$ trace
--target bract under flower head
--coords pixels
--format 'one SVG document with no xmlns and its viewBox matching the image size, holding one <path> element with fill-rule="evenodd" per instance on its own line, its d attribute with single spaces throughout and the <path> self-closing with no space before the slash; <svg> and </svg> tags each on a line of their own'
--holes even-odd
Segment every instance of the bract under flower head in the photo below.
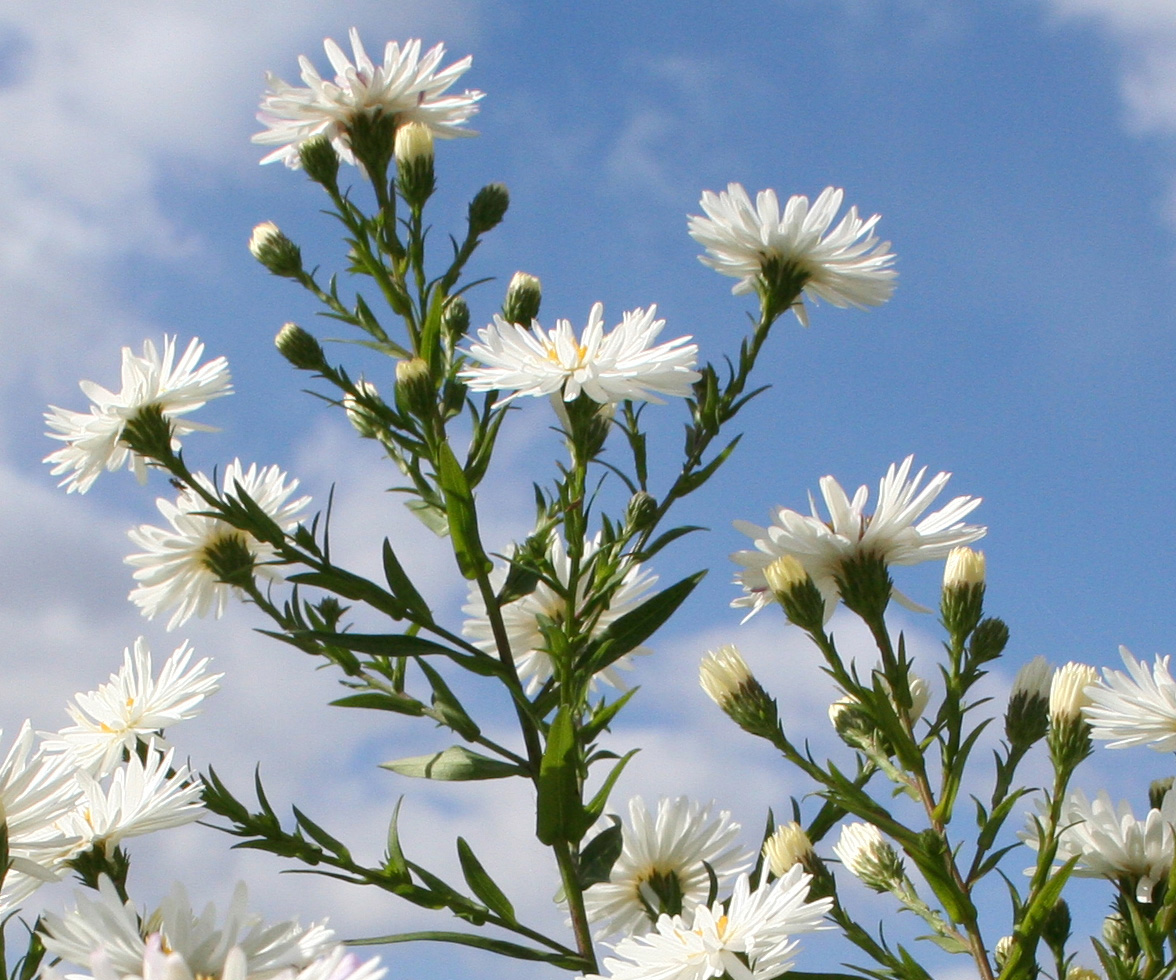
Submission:
<svg viewBox="0 0 1176 980">
<path fill-rule="evenodd" d="M 582 393 L 600 404 L 612 404 L 629 399 L 661 403 L 658 394 L 685 397 L 700 374 L 693 369 L 699 348 L 685 337 L 651 347 L 666 321 L 656 318 L 656 305 L 627 312 L 612 331 L 604 333 L 603 303 L 593 305 L 586 328 L 578 339 L 569 320 L 557 320 L 554 328 L 546 331 L 534 320 L 529 330 L 496 315 L 493 323 L 478 331 L 479 342 L 472 343 L 466 353 L 484 366 L 465 368 L 460 374 L 471 390 L 507 392 L 495 405 L 501 405 L 521 396 L 561 395 L 563 401 L 572 402 Z"/>
<path fill-rule="evenodd" d="M 445 49 L 440 43 L 421 56 L 421 41 L 416 38 L 405 43 L 387 42 L 382 65 L 371 62 L 354 27 L 349 32 L 354 64 L 331 38 L 324 41 L 325 52 L 336 73 L 333 81 L 324 80 L 306 56 L 298 58 L 305 87 L 291 86 L 272 72 L 267 74 L 268 91 L 263 98 L 257 118 L 266 128 L 252 137 L 254 143 L 278 147 L 260 161 L 264 164 L 280 160 L 293 170 L 301 167 L 299 148 L 312 138 L 326 137 L 343 160 L 356 163 L 349 136 L 350 127 L 359 115 L 381 113 L 397 117 L 397 125 L 413 121 L 426 125 L 434 136 L 444 138 L 476 135 L 463 126 L 474 113 L 484 93 L 472 90 L 450 95 L 443 94 L 473 64 L 470 55 L 438 71 Z"/>
<path fill-rule="evenodd" d="M 133 470 L 141 483 L 146 481 L 147 461 L 130 449 L 123 440 L 125 426 L 149 405 L 158 407 L 171 426 L 174 450 L 180 448 L 178 437 L 194 431 L 212 431 L 212 427 L 179 417 L 200 408 L 209 400 L 232 393 L 227 361 L 223 356 L 197 367 L 205 346 L 193 337 L 183 354 L 176 358 L 176 337 L 165 335 L 161 354 L 150 340 L 144 342 L 142 355 L 137 355 L 128 347 L 122 348 L 122 387 L 116 394 L 91 381 L 80 381 L 80 386 L 92 403 L 88 414 L 52 406 L 45 416 L 49 437 L 64 442 L 65 446 L 43 458 L 45 463 L 53 463 L 52 475 L 65 474 L 59 485 L 71 492 L 85 493 L 103 470 L 115 471 L 125 466 Z"/>
<path fill-rule="evenodd" d="M 774 190 L 759 191 L 754 207 L 744 187 L 732 182 L 724 193 L 703 192 L 700 204 L 707 217 L 691 216 L 688 222 L 689 234 L 708 251 L 699 260 L 722 274 L 740 279 L 731 291 L 737 294 L 752 292 L 768 261 L 774 260 L 790 267 L 802 277 L 804 295 L 825 300 L 837 307 L 866 307 L 880 305 L 890 298 L 897 275 L 889 242 L 880 242 L 872 231 L 880 215 L 862 221 L 854 206 L 831 231 L 830 227 L 843 200 L 843 190 L 827 187 L 811 205 L 804 195 L 791 196 L 782 212 Z M 809 325 L 802 298 L 792 308 L 803 325 Z"/>
<path fill-rule="evenodd" d="M 764 571 L 783 555 L 792 555 L 801 563 L 825 599 L 825 620 L 833 614 L 838 598 L 837 576 L 847 560 L 864 555 L 875 555 L 887 565 L 909 565 L 946 557 L 953 548 L 977 540 L 987 532 L 985 527 L 963 523 L 963 519 L 982 502 L 980 497 L 958 496 L 939 510 L 919 519 L 947 484 L 950 474 L 942 471 L 920 488 L 926 468 L 910 477 L 914 456 L 909 456 L 900 464 L 892 464 L 879 484 L 878 501 L 873 515 L 865 514 L 869 489 L 861 485 L 851 500 L 837 480 L 828 475 L 819 482 L 830 519 L 823 519 L 811 494 L 809 516 L 780 506 L 773 516 L 773 522 L 767 529 L 746 521 L 734 521 L 734 526 L 752 539 L 755 549 L 735 552 L 730 558 L 743 568 L 735 577 L 746 593 L 730 604 L 750 609 L 749 617 L 775 600 Z M 893 598 L 913 609 L 926 612 L 895 589 Z"/>
</svg>

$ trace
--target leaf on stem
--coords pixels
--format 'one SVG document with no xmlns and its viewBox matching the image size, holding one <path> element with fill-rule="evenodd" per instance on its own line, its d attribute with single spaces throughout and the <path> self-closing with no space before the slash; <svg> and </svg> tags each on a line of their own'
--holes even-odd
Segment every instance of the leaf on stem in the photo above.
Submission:
<svg viewBox="0 0 1176 980">
<path fill-rule="evenodd" d="M 525 774 L 519 766 L 507 763 L 478 754 L 462 746 L 453 746 L 439 752 L 428 755 L 409 757 L 380 764 L 381 767 L 406 776 L 446 781 L 468 781 L 503 778 Z"/>
</svg>

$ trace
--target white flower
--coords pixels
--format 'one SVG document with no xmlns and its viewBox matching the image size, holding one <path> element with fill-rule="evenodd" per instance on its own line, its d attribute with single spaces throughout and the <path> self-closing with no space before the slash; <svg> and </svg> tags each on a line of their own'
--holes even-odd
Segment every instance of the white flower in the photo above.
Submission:
<svg viewBox="0 0 1176 980">
<path fill-rule="evenodd" d="M 885 840 L 876 826 L 861 822 L 855 822 L 843 826 L 837 843 L 833 848 L 835 855 L 848 870 L 870 887 L 881 892 L 895 887 L 901 883 L 903 874 L 901 860 L 891 844 Z"/>
<path fill-rule="evenodd" d="M 115 769 L 107 788 L 85 772 L 77 771 L 76 778 L 85 796 L 82 804 L 63 819 L 60 825 L 65 834 L 81 839 L 77 851 L 100 845 L 108 854 L 125 839 L 193 822 L 204 814 L 201 782 L 192 778 L 185 764 L 170 774 L 174 750 L 164 753 L 148 748 L 146 763 L 133 752 L 123 765 Z"/>
<path fill-rule="evenodd" d="M 650 931 L 668 894 L 681 895 L 681 908 L 674 910 L 687 917 L 707 901 L 711 883 L 706 864 L 710 865 L 721 889 L 750 863 L 750 854 L 737 841 L 740 825 L 732 820 L 727 810 L 711 815 L 711 805 L 703 806 L 685 797 L 659 800 L 656 815 L 651 816 L 640 796 L 629 801 L 629 825 L 623 829 L 623 851 L 612 867 L 609 881 L 592 885 L 583 895 L 590 920 L 601 926 L 597 935 L 615 934 L 636 935 Z"/>
<path fill-rule="evenodd" d="M 333 82 L 323 79 L 306 56 L 298 58 L 305 88 L 290 85 L 272 73 L 267 73 L 268 92 L 263 97 L 257 119 L 267 128 L 251 137 L 254 143 L 278 147 L 261 160 L 262 165 L 279 159 L 292 169 L 300 168 L 299 147 L 319 135 L 327 138 L 342 159 L 355 164 L 348 131 L 357 116 L 379 112 L 396 116 L 398 125 L 413 121 L 426 124 L 434 136 L 445 138 L 476 135 L 462 126 L 477 112 L 476 103 L 484 94 L 470 89 L 458 95 L 442 94 L 472 65 L 470 55 L 437 72 L 446 49 L 440 43 L 421 56 L 421 40 L 409 40 L 402 49 L 396 42 L 387 42 L 383 64 L 372 63 L 364 48 L 354 27 L 349 33 L 354 59 L 354 65 L 332 39 L 325 40 L 324 49 L 336 74 Z"/>
<path fill-rule="evenodd" d="M 795 865 L 812 860 L 814 853 L 812 843 L 805 830 L 798 822 L 793 821 L 778 826 L 770 837 L 765 840 L 761 853 L 772 873 L 779 878 Z"/>
<path fill-rule="evenodd" d="M 720 905 L 696 907 L 690 926 L 683 917 L 662 915 L 653 933 L 624 939 L 614 947 L 617 958 L 605 958 L 604 965 L 612 980 L 701 980 L 728 975 L 737 980 L 771 980 L 791 968 L 798 943 L 795 936 L 825 927 L 822 919 L 833 903 L 831 899 L 807 902 L 810 877 L 797 865 L 769 885 L 763 883 L 752 893 L 746 873 L 738 878 L 726 913 Z"/>
<path fill-rule="evenodd" d="M 1155 885 L 1168 879 L 1176 853 L 1176 794 L 1167 792 L 1159 809 L 1151 809 L 1142 821 L 1136 820 L 1128 803 L 1123 800 L 1116 811 L 1108 794 L 1102 790 L 1092 802 L 1079 790 L 1068 797 L 1062 809 L 1057 861 L 1064 862 L 1077 855 L 1080 859 L 1073 873 L 1078 876 L 1128 880 L 1134 885 L 1136 900 L 1150 902 Z M 1020 836 L 1034 851 L 1039 848 L 1038 826 L 1041 818 L 1036 818 Z"/>
<path fill-rule="evenodd" d="M 56 823 L 78 804 L 80 793 L 71 768 L 65 760 L 48 756 L 35 744 L 34 733 L 27 720 L 22 726 L 0 765 L 0 816 L 5 824 L 11 866 L 0 889 L 0 916 L 16 907 L 43 883 L 58 880 L 62 859 L 74 842 L 62 834 Z"/>
<path fill-rule="evenodd" d="M 88 414 L 52 406 L 45 416 L 49 437 L 66 443 L 64 447 L 46 456 L 43 462 L 55 464 L 52 475 L 65 474 L 59 485 L 71 492 L 85 493 L 103 469 L 114 471 L 126 466 L 134 471 L 140 483 L 145 482 L 147 462 L 121 441 L 126 424 L 148 406 L 158 406 L 173 428 L 173 449 L 179 449 L 178 437 L 194 431 L 214 431 L 209 426 L 176 417 L 201 408 L 208 400 L 232 393 L 226 358 L 219 357 L 197 368 L 205 346 L 194 337 L 183 354 L 176 360 L 176 338 L 165 335 L 162 356 L 149 339 L 144 344 L 142 357 L 133 353 L 129 347 L 122 348 L 122 387 L 117 394 L 85 379 L 79 385 L 92 403 Z"/>
<path fill-rule="evenodd" d="M 266 926 L 259 916 L 248 913 L 245 883 L 238 884 L 223 925 L 219 925 L 216 910 L 210 903 L 198 916 L 191 907 L 183 887 L 177 884 L 158 910 L 140 920 L 132 902 L 121 902 L 110 879 L 100 878 L 98 896 L 77 892 L 75 909 L 61 916 L 45 912 L 42 921 L 43 940 L 49 953 L 78 966 L 89 966 L 96 953 L 100 953 L 106 972 L 119 977 L 140 976 L 149 947 L 148 938 L 158 934 L 168 951 L 177 955 L 193 977 L 239 980 L 261 974 L 272 976 L 282 970 L 301 970 L 335 948 L 332 931 L 319 923 L 303 929 L 295 920 Z M 226 966 L 231 956 L 238 959 L 231 977 Z M 70 974 L 71 978 L 85 978 L 89 974 Z"/>
<path fill-rule="evenodd" d="M 219 618 L 227 603 L 231 588 L 218 579 L 208 565 L 208 550 L 234 538 L 253 556 L 255 573 L 274 580 L 282 578 L 272 564 L 276 559 L 274 547 L 208 513 L 209 503 L 192 489 L 187 487 L 174 504 L 160 497 L 156 504 L 171 528 L 143 524 L 127 533 L 132 542 L 145 550 L 127 557 L 126 562 L 137 568 L 133 576 L 139 584 L 128 596 L 149 619 L 168 609 L 174 609 L 167 628 L 172 630 L 194 615 L 205 616 L 211 609 Z M 224 469 L 223 498 L 237 499 L 237 485 L 286 532 L 298 525 L 301 511 L 311 502 L 309 496 L 288 500 L 299 485 L 274 465 L 260 469 L 254 464 L 245 472 L 237 459 Z M 214 485 L 201 473 L 195 477 L 209 493 L 216 493 Z"/>
<path fill-rule="evenodd" d="M 765 190 L 758 193 L 754 208 L 743 186 L 732 182 L 724 193 L 703 192 L 700 204 L 706 215 L 689 217 L 689 234 L 708 251 L 699 260 L 721 273 L 739 279 L 732 291 L 737 294 L 752 292 L 767 260 L 778 260 L 804 276 L 803 294 L 822 299 L 838 307 L 864 307 L 880 305 L 890 298 L 896 276 L 889 242 L 880 242 L 872 231 L 880 215 L 862 221 L 853 206 L 832 231 L 828 229 L 840 208 L 844 191 L 826 187 L 810 208 L 808 198 L 799 194 L 789 199 L 782 215 L 774 190 Z M 802 325 L 808 325 L 803 299 L 798 299 L 793 308 Z"/>
<path fill-rule="evenodd" d="M 1086 707 L 1092 703 L 1087 693 L 1088 689 L 1097 682 L 1097 671 L 1091 666 L 1071 661 L 1056 670 L 1052 677 L 1049 696 L 1049 712 L 1052 724 L 1056 727 L 1078 720 Z"/>
<path fill-rule="evenodd" d="M 125 649 L 123 667 L 96 691 L 78 694 L 66 709 L 75 723 L 53 734 L 43 733 L 45 751 L 67 754 L 73 764 L 99 778 L 107 774 L 122 758 L 124 752 L 133 752 L 138 742 L 166 745 L 161 736 L 164 729 L 196 715 L 203 699 L 219 689 L 217 682 L 224 674 L 207 674 L 208 658 L 203 658 L 189 667 L 193 652 L 185 642 L 166 659 L 157 680 L 153 677 L 150 649 L 144 637 L 139 637 L 132 648 Z"/>
<path fill-rule="evenodd" d="M 502 616 L 519 676 L 530 694 L 536 692 L 552 674 L 552 664 L 537 617 L 543 616 L 556 622 L 567 620 L 567 601 L 548 584 L 540 580 L 533 592 L 503 606 Z M 614 621 L 634 608 L 657 580 L 657 576 L 632 562 L 627 568 L 608 608 L 595 615 L 590 631 L 592 637 L 598 636 Z M 475 584 L 470 585 L 468 602 L 462 609 L 468 618 L 461 631 L 480 648 L 493 655 L 497 649 L 481 595 Z M 547 559 L 551 564 L 555 579 L 565 590 L 571 575 L 571 564 L 564 541 L 557 532 L 552 532 L 547 548 Z M 650 653 L 649 648 L 638 646 L 603 671 L 600 676 L 612 686 L 624 686 L 616 669 L 631 667 L 631 657 Z M 591 575 L 580 575 L 574 605 L 582 613 Z M 581 564 L 582 571 L 599 548 L 601 537 L 597 536 L 585 542 Z M 498 568 L 491 577 L 496 589 L 505 582 L 506 568 Z"/>
<path fill-rule="evenodd" d="M 1083 714 L 1092 727 L 1091 738 L 1107 740 L 1109 749 L 1148 744 L 1156 751 L 1176 751 L 1176 683 L 1169 669 L 1169 656 L 1157 657 L 1152 667 L 1136 659 L 1126 647 L 1120 646 L 1119 651 L 1127 672 L 1104 668 L 1102 683 L 1087 687 L 1086 693 L 1092 703 L 1083 709 Z"/>
<path fill-rule="evenodd" d="M 546 331 L 534 320 L 529 330 L 495 315 L 494 323 L 478 331 L 479 343 L 472 343 L 466 354 L 486 366 L 465 368 L 460 374 L 471 390 L 511 392 L 495 404 L 502 405 L 520 396 L 562 395 L 563 401 L 574 401 L 582 391 L 596 403 L 611 404 L 630 399 L 662 403 L 656 395 L 687 396 L 700 374 L 693 370 L 699 349 L 685 337 L 651 347 L 666 322 L 656 318 L 656 305 L 627 312 L 620 323 L 605 335 L 602 304 L 598 302 L 591 309 L 587 326 L 578 340 L 569 320 L 557 320 L 554 328 Z"/>
<path fill-rule="evenodd" d="M 739 695 L 746 685 L 754 679 L 752 672 L 736 646 L 727 644 L 714 651 L 709 651 L 700 664 L 700 684 L 709 697 L 722 708 Z"/>
<path fill-rule="evenodd" d="M 926 467 L 910 478 L 913 456 L 909 456 L 899 465 L 892 464 L 880 482 L 877 505 L 873 516 L 864 513 L 868 498 L 867 486 L 860 486 L 851 501 L 833 476 L 824 476 L 819 483 L 830 517 L 828 521 L 822 518 L 810 493 L 811 516 L 781 507 L 774 512 L 772 525 L 766 528 L 739 520 L 733 526 L 753 539 L 755 550 L 740 550 L 730 557 L 744 569 L 735 578 L 747 594 L 731 602 L 732 607 L 750 607 L 749 617 L 775 600 L 765 574 L 766 568 L 782 555 L 792 555 L 799 560 L 825 599 L 826 620 L 833 614 L 838 598 L 836 577 L 845 561 L 864 554 L 876 555 L 888 565 L 910 565 L 947 556 L 954 547 L 975 541 L 986 533 L 986 527 L 964 523 L 962 519 L 981 503 L 981 498 L 959 495 L 938 511 L 918 520 L 947 484 L 950 474 L 942 471 L 920 489 Z M 925 611 L 894 589 L 893 598 L 910 608 Z"/>
</svg>

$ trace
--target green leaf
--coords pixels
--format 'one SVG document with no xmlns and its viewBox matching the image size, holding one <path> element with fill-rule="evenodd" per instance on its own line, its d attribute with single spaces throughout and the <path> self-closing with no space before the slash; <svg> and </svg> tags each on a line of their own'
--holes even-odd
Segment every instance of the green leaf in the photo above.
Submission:
<svg viewBox="0 0 1176 980">
<path fill-rule="evenodd" d="M 390 594 L 375 584 L 359 576 L 337 569 L 324 572 L 306 572 L 288 576 L 287 580 L 293 583 L 314 586 L 351 600 L 364 602 L 398 620 L 404 618 L 405 610 L 403 604 Z"/>
<path fill-rule="evenodd" d="M 594 837 L 581 851 L 579 863 L 579 884 L 583 890 L 594 884 L 608 881 L 614 864 L 623 851 L 623 834 L 620 818 L 611 815 L 612 825 Z"/>
<path fill-rule="evenodd" d="M 613 767 L 600 788 L 585 808 L 585 818 L 587 825 L 582 828 L 581 834 L 602 814 L 608 798 L 617 780 L 630 760 L 638 753 L 639 749 L 633 749 L 624 755 Z"/>
<path fill-rule="evenodd" d="M 457 837 L 457 846 L 459 859 L 465 879 L 473 893 L 492 911 L 507 921 L 513 923 L 517 921 L 512 904 L 486 871 L 474 854 L 467 842 L 463 838 Z"/>
<path fill-rule="evenodd" d="M 382 710 L 418 717 L 424 715 L 425 707 L 420 701 L 407 695 L 381 691 L 370 691 L 347 696 L 330 702 L 331 706 L 336 706 Z"/>
<path fill-rule="evenodd" d="M 708 530 L 704 527 L 691 525 L 674 528 L 661 534 L 642 550 L 640 556 L 642 561 L 646 561 L 675 540 L 695 531 Z"/>
<path fill-rule="evenodd" d="M 402 775 L 445 781 L 464 781 L 494 779 L 525 774 L 520 767 L 475 753 L 462 746 L 453 746 L 442 751 L 428 755 L 404 758 L 381 764 L 381 768 L 385 768 Z"/>
<path fill-rule="evenodd" d="M 298 825 L 309 837 L 325 849 L 345 861 L 350 861 L 350 852 L 343 843 L 332 836 L 303 813 L 294 805 L 293 812 Z"/>
<path fill-rule="evenodd" d="M 421 659 L 416 662 L 429 681 L 433 691 L 432 703 L 438 719 L 468 741 L 473 741 L 481 734 L 481 730 L 469 715 L 438 672 Z"/>
<path fill-rule="evenodd" d="M 449 534 L 449 522 L 447 513 L 437 504 L 431 501 L 415 498 L 405 502 L 405 506 L 412 511 L 425 526 L 439 536 L 445 536 Z"/>
<path fill-rule="evenodd" d="M 432 624 L 433 619 L 428 605 L 417 590 L 404 570 L 391 547 L 389 540 L 385 538 L 383 544 L 383 564 L 385 576 L 392 594 L 414 613 L 417 620 Z"/>
<path fill-rule="evenodd" d="M 589 721 L 582 729 L 582 740 L 586 743 L 591 743 L 607 728 L 613 719 L 635 694 L 639 688 L 635 686 L 610 703 L 599 705 L 593 713 Z"/>
<path fill-rule="evenodd" d="M 444 942 L 480 948 L 504 956 L 525 960 L 547 962 L 569 971 L 581 973 L 592 967 L 584 959 L 570 951 L 566 953 L 548 952 L 489 937 L 473 934 L 439 931 L 423 931 L 419 932 L 349 940 L 347 945 L 377 945 L 417 941 Z"/>
<path fill-rule="evenodd" d="M 464 471 L 447 443 L 442 443 L 438 450 L 437 471 L 438 482 L 444 494 L 451 538 L 459 569 L 464 577 L 471 580 L 490 572 L 493 567 L 480 542 L 473 496 Z"/>
<path fill-rule="evenodd" d="M 400 843 L 398 829 L 398 819 L 403 797 L 397 800 L 390 822 L 387 840 L 387 849 L 383 871 L 385 877 L 398 884 L 406 885 L 411 882 L 411 877 L 405 857 Z"/>
<path fill-rule="evenodd" d="M 706 574 L 704 570 L 682 580 L 659 593 L 613 622 L 589 647 L 585 655 L 585 661 L 591 674 L 596 674 L 644 642 L 672 616 Z"/>
<path fill-rule="evenodd" d="M 584 830 L 581 826 L 583 810 L 580 798 L 580 786 L 576 754 L 576 736 L 573 712 L 566 707 L 561 707 L 550 727 L 542 760 L 537 788 L 537 836 L 541 843 L 549 845 L 562 841 L 575 841 Z"/>
</svg>

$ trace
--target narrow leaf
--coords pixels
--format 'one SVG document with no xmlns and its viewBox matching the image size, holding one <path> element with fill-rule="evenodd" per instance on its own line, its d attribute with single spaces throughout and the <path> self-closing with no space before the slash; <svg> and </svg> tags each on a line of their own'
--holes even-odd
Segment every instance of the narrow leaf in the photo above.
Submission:
<svg viewBox="0 0 1176 980">
<path fill-rule="evenodd" d="M 463 781 L 493 779 L 525 774 L 518 766 L 490 758 L 471 751 L 462 746 L 453 746 L 442 751 L 428 755 L 405 758 L 384 763 L 380 766 L 402 775 L 445 781 Z"/>
<path fill-rule="evenodd" d="M 473 893 L 492 911 L 507 921 L 512 923 L 517 921 L 513 906 L 476 857 L 467 842 L 463 838 L 457 837 L 457 846 L 459 859 L 465 879 Z"/>
<path fill-rule="evenodd" d="M 572 711 L 562 706 L 550 728 L 540 770 L 537 791 L 537 836 L 541 843 L 550 845 L 560 841 L 573 841 L 584 830 L 578 826 L 582 817 L 579 781 L 575 758 L 576 736 Z"/>
</svg>

